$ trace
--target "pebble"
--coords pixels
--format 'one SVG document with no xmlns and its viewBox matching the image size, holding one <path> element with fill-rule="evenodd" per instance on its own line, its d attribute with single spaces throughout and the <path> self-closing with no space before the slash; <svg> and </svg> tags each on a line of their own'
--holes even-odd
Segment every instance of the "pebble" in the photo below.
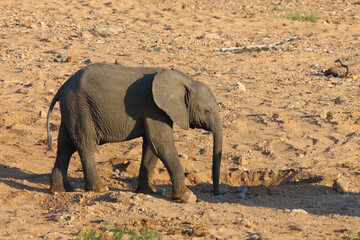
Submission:
<svg viewBox="0 0 360 240">
<path fill-rule="evenodd" d="M 242 92 L 246 92 L 246 88 L 244 84 L 240 82 L 237 82 L 236 85 L 235 90 L 240 90 Z"/>
<path fill-rule="evenodd" d="M 220 39 L 220 38 L 219 34 L 215 33 L 209 33 L 205 34 L 204 38 L 207 39 Z"/>
<path fill-rule="evenodd" d="M 97 26 L 93 31 L 92 29 L 91 33 L 96 36 L 106 37 L 117 34 L 123 31 L 124 30 L 120 27 L 112 26 Z"/>
<path fill-rule="evenodd" d="M 79 61 L 78 57 L 74 56 L 70 56 L 66 58 L 65 62 L 70 63 L 78 63 Z"/>
<path fill-rule="evenodd" d="M 185 159 L 186 161 L 188 158 L 188 156 L 184 154 L 181 153 L 177 155 L 179 156 L 177 157 Z"/>
<path fill-rule="evenodd" d="M 180 201 L 184 203 L 196 203 L 197 198 L 195 194 L 191 192 L 187 192 L 181 197 Z"/>
<path fill-rule="evenodd" d="M 173 41 L 168 44 L 171 46 L 180 46 L 180 45 Z"/>
<path fill-rule="evenodd" d="M 65 55 L 64 54 L 60 54 L 57 56 L 56 57 L 54 60 L 54 62 L 58 62 L 63 63 L 64 61 Z"/>
<path fill-rule="evenodd" d="M 299 108 L 301 104 L 299 103 L 301 102 L 290 102 L 289 104 L 284 107 L 287 109 L 294 109 Z"/>
<path fill-rule="evenodd" d="M 81 32 L 81 37 L 87 39 L 89 39 L 93 37 L 93 35 L 88 31 L 85 31 Z"/>
<path fill-rule="evenodd" d="M 162 50 L 162 48 L 161 47 L 158 47 L 154 48 L 154 51 L 157 52 L 161 52 Z"/>
<path fill-rule="evenodd" d="M 225 194 L 229 192 L 228 188 L 227 188 L 224 186 L 220 185 L 219 188 L 219 194 Z"/>
<path fill-rule="evenodd" d="M 116 59 L 115 62 L 116 65 L 125 66 L 125 64 L 120 60 Z"/>
<path fill-rule="evenodd" d="M 238 195 L 240 199 L 246 199 L 246 194 L 248 191 L 248 187 L 245 185 L 243 185 L 241 186 L 236 189 L 236 192 L 238 192 Z"/>
<path fill-rule="evenodd" d="M 335 180 L 334 179 L 333 188 L 334 190 L 338 192 L 344 194 L 342 193 L 347 193 L 349 190 L 348 182 L 346 180 L 339 178 Z"/>
<path fill-rule="evenodd" d="M 344 97 L 340 96 L 338 97 L 334 100 L 335 105 L 336 104 L 342 104 L 344 101 L 345 103 L 345 101 Z"/>
<path fill-rule="evenodd" d="M 308 212 L 303 209 L 293 209 L 289 212 L 292 214 L 308 214 Z"/>
<path fill-rule="evenodd" d="M 182 4 L 182 9 L 186 9 L 190 8 L 190 5 L 188 4 Z"/>
</svg>

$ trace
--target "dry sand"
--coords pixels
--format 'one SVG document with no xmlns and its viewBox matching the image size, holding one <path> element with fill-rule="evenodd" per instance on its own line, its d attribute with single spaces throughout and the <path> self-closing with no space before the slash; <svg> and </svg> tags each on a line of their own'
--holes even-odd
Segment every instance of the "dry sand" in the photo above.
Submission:
<svg viewBox="0 0 360 240">
<path fill-rule="evenodd" d="M 35 1 L 1 0 L 0 8 L 0 239 L 73 239 L 83 229 L 107 226 L 149 227 L 160 231 L 165 239 L 339 239 L 360 238 L 360 125 L 359 98 L 360 2 L 355 0 L 343 1 L 250 1 L 149 1 L 69 0 L 63 1 L 45 0 Z M 183 131 L 176 126 L 174 130 L 178 152 L 185 170 L 188 185 L 197 196 L 199 202 L 186 204 L 171 200 L 169 176 L 160 162 L 155 177 L 156 188 L 165 192 L 161 197 L 134 193 L 141 155 L 141 140 L 104 145 L 98 148 L 96 157 L 100 174 L 111 190 L 103 195 L 84 191 L 81 163 L 77 154 L 72 157 L 69 174 L 77 192 L 53 195 L 49 193 L 49 176 L 57 153 L 46 146 L 46 114 L 50 102 L 59 87 L 77 70 L 90 62 L 115 62 L 127 66 L 151 66 L 174 67 L 209 85 L 218 101 L 224 129 L 224 154 L 221 173 L 222 187 L 230 192 L 214 197 L 211 192 L 211 170 L 212 136 L 201 130 Z M 215 48 L 258 45 L 271 43 L 297 35 L 300 39 L 281 45 L 270 51 L 232 53 L 214 52 Z M 335 60 L 341 58 L 349 68 L 349 75 L 341 78 L 325 76 L 325 71 L 331 67 L 343 70 Z M 287 20 L 284 15 L 301 12 L 321 18 L 316 22 Z M 333 181 L 339 178 L 348 184 L 348 193 L 341 194 L 333 189 Z M 60 118 L 58 104 L 52 117 L 52 128 L 55 141 Z M 236 191 L 240 185 L 247 185 L 249 189 L 245 197 Z"/>
</svg>

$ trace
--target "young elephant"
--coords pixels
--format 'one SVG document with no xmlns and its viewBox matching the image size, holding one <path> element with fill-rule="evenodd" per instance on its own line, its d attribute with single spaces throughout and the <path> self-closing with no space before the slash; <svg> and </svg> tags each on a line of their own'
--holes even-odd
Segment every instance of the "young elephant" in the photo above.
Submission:
<svg viewBox="0 0 360 240">
<path fill-rule="evenodd" d="M 190 191 L 184 184 L 184 171 L 180 163 L 174 142 L 173 131 L 173 121 L 185 130 L 192 128 L 201 128 L 212 132 L 214 137 L 213 152 L 213 185 L 215 194 L 219 194 L 219 179 L 222 148 L 222 125 L 215 99 L 208 86 L 191 78 L 178 70 L 171 70 L 160 68 L 141 68 L 123 67 L 113 64 L 97 63 L 88 66 L 80 70 L 64 83 L 54 97 L 49 108 L 47 119 L 48 142 L 50 147 L 52 142 L 49 127 L 50 116 L 56 102 L 60 100 L 61 122 L 59 131 L 57 155 L 55 165 L 52 171 L 50 192 L 74 191 L 66 176 L 71 156 L 77 150 L 81 159 L 84 174 L 86 191 L 104 192 L 108 190 L 107 186 L 101 180 L 95 167 L 94 152 L 97 145 L 112 142 L 126 141 L 139 137 L 143 137 L 143 150 L 137 192 L 146 193 L 154 193 L 156 189 L 152 184 L 152 178 L 158 158 L 163 162 L 170 175 L 172 183 L 172 199 L 180 199 L 185 192 Z"/>
</svg>

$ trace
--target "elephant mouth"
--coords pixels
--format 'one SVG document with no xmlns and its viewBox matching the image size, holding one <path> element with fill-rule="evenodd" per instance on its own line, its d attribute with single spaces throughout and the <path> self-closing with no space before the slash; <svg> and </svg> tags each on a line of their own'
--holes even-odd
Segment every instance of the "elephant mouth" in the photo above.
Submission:
<svg viewBox="0 0 360 240">
<path fill-rule="evenodd" d="M 200 126 L 190 123 L 190 128 L 193 129 L 202 129 L 206 131 L 212 131 L 210 127 L 206 126 Z"/>
</svg>

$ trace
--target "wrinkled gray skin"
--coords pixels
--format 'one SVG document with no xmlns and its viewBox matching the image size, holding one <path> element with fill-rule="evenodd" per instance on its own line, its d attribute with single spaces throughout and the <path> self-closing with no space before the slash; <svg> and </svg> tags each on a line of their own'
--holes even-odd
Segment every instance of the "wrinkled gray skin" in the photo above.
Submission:
<svg viewBox="0 0 360 240">
<path fill-rule="evenodd" d="M 50 191 L 55 192 L 74 191 L 73 186 L 68 182 L 67 174 L 70 158 L 74 152 L 78 151 L 83 167 L 86 191 L 104 192 L 108 189 L 99 176 L 95 165 L 94 154 L 97 145 L 112 142 L 126 141 L 139 137 L 143 137 L 143 149 L 137 191 L 143 193 L 154 193 L 156 190 L 152 184 L 152 179 L 158 158 L 163 162 L 170 175 L 172 183 L 172 199 L 180 199 L 185 192 L 190 191 L 184 184 L 184 171 L 180 163 L 174 142 L 173 129 L 173 121 L 185 130 L 192 128 L 201 128 L 212 132 L 214 137 L 213 152 L 213 179 L 214 193 L 219 195 L 219 178 L 222 147 L 222 125 L 215 99 L 208 86 L 192 79 L 180 71 L 157 68 L 138 68 L 122 67 L 114 64 L 96 63 L 83 68 L 73 75 L 59 90 L 52 101 L 49 109 L 47 121 L 48 142 L 51 147 L 51 137 L 49 127 L 49 121 L 51 113 L 56 102 L 60 100 L 61 122 L 59 131 L 57 155 L 55 165 L 52 171 Z"/>
</svg>

